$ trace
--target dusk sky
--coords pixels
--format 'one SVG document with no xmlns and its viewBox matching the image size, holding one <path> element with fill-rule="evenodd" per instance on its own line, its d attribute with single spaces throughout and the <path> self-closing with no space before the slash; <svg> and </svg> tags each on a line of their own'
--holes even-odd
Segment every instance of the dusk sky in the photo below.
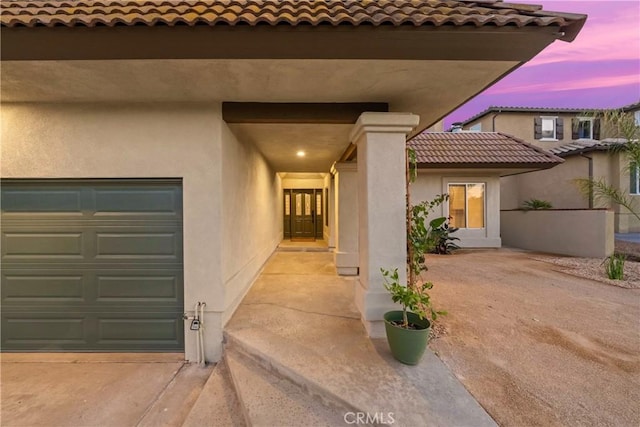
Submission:
<svg viewBox="0 0 640 427">
<path fill-rule="evenodd" d="M 588 14 L 587 22 L 576 39 L 571 43 L 556 41 L 526 64 L 455 111 L 445 119 L 445 129 L 449 128 L 451 123 L 464 120 L 491 106 L 559 107 L 578 108 L 616 108 L 640 101 L 640 0 L 626 1 L 614 1 L 518 0 L 517 3 L 541 4 L 545 10 Z"/>
</svg>

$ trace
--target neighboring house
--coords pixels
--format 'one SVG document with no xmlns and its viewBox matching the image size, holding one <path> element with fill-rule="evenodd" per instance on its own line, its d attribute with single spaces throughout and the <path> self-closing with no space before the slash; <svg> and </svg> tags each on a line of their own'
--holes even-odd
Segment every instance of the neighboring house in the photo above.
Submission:
<svg viewBox="0 0 640 427">
<path fill-rule="evenodd" d="M 492 107 L 461 123 L 463 129 L 469 131 L 477 130 L 488 131 L 494 130 L 520 138 L 566 160 L 559 167 L 548 170 L 501 178 L 501 208 L 505 210 L 521 207 L 524 201 L 534 198 L 550 201 L 554 208 L 563 209 L 586 209 L 594 206 L 594 200 L 580 193 L 574 181 L 579 178 L 604 178 L 607 182 L 628 193 L 640 203 L 640 193 L 638 179 L 640 175 L 636 171 L 628 172 L 628 163 L 624 154 L 612 153 L 609 145 L 621 142 L 620 135 L 607 135 L 597 114 L 599 110 L 584 109 L 509 107 Z M 621 206 L 610 206 L 615 212 L 615 232 L 640 231 L 640 222 Z M 622 109 L 638 117 L 639 104 L 633 104 Z"/>
<path fill-rule="evenodd" d="M 449 194 L 450 198 L 435 214 L 450 217 L 450 225 L 459 229 L 454 236 L 460 238 L 459 245 L 463 247 L 500 247 L 500 177 L 551 168 L 562 163 L 563 160 L 521 140 L 501 133 L 484 132 L 480 133 L 470 132 L 423 132 L 410 140 L 408 145 L 415 150 L 419 171 L 416 181 L 412 186 L 412 204 L 424 200 L 431 200 L 438 194 Z"/>
<path fill-rule="evenodd" d="M 383 335 L 382 313 L 394 307 L 383 285 L 379 267 L 400 267 L 406 263 L 405 154 L 407 136 L 414 136 L 531 58 L 555 40 L 573 41 L 587 16 L 546 11 L 537 6 L 510 3 L 413 0 L 243 0 L 143 0 L 34 2 L 0 0 L 2 75 L 2 351 L 184 351 L 187 359 L 196 359 L 196 333 L 183 315 L 193 316 L 197 302 L 206 302 L 203 334 L 207 360 L 218 361 L 222 352 L 223 328 L 286 232 L 286 210 L 292 235 L 313 239 L 322 233 L 335 253 L 340 272 L 359 275 L 355 288 L 355 303 L 370 336 Z"/>
</svg>

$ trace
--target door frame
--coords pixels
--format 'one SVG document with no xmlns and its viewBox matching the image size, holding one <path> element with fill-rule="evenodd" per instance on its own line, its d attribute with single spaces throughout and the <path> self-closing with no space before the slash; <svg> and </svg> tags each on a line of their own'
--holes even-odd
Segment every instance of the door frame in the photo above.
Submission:
<svg viewBox="0 0 640 427">
<path fill-rule="evenodd" d="M 299 240 L 298 241 L 323 239 L 324 212 L 324 205 L 325 197 L 323 188 L 289 188 L 283 190 L 283 239 Z M 295 217 L 292 213 L 294 212 L 294 192 L 307 193 L 311 193 L 312 201 L 312 214 L 313 228 L 314 232 L 312 237 L 306 238 L 297 238 L 293 236 L 294 225 Z"/>
</svg>

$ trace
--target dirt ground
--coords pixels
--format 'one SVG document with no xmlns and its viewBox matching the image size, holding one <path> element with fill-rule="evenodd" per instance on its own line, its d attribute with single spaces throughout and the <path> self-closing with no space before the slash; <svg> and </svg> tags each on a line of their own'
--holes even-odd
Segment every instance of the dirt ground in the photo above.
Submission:
<svg viewBox="0 0 640 427">
<path fill-rule="evenodd" d="M 501 426 L 640 426 L 640 293 L 640 289 L 626 289 L 556 271 L 553 264 L 534 260 L 531 253 L 502 250 L 461 251 L 452 256 L 429 256 L 427 278 L 435 284 L 432 295 L 436 307 L 450 312 L 437 322 L 447 331 L 429 345 L 451 369 L 480 403 Z"/>
</svg>

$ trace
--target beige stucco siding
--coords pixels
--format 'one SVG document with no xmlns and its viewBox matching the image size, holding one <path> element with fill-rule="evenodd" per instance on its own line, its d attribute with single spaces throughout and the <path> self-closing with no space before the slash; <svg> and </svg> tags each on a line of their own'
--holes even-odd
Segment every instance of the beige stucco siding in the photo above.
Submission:
<svg viewBox="0 0 640 427">
<path fill-rule="evenodd" d="M 226 323 L 254 280 L 265 262 L 273 252 L 282 238 L 283 229 L 282 220 L 282 180 L 272 169 L 263 156 L 251 143 L 240 140 L 234 135 L 224 121 L 221 129 L 222 151 L 222 274 L 225 291 L 225 309 L 222 321 Z"/>
<path fill-rule="evenodd" d="M 411 198 L 412 204 L 434 199 L 439 194 L 447 193 L 449 183 L 485 183 L 485 227 L 481 229 L 460 229 L 453 236 L 460 238 L 458 244 L 462 247 L 501 247 L 500 232 L 500 180 L 498 174 L 483 174 L 466 170 L 451 170 L 443 173 L 430 173 L 426 171 L 420 171 L 416 180 L 411 187 Z M 434 211 L 433 217 L 448 215 L 448 205 L 444 204 Z"/>
<path fill-rule="evenodd" d="M 208 331 L 205 341 L 207 359 L 219 360 L 221 349 L 221 314 L 224 309 L 224 290 L 221 273 L 221 193 L 220 137 L 221 129 L 220 106 L 213 104 L 37 104 L 29 103 L 17 104 L 3 103 L 2 108 L 2 127 L 1 176 L 8 178 L 183 178 L 183 185 L 185 306 L 190 309 L 196 301 L 207 301 L 207 312 L 205 319 Z M 191 359 L 195 358 L 195 334 L 185 331 L 186 356 Z"/>
</svg>

